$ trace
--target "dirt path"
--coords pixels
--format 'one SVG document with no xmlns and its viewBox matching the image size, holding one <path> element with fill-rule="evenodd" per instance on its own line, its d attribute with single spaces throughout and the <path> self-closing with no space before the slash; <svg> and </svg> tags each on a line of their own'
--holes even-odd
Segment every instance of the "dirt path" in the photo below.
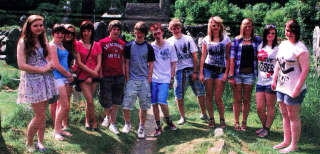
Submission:
<svg viewBox="0 0 320 154">
<path fill-rule="evenodd" d="M 155 127 L 155 122 L 153 114 L 153 111 L 152 106 L 148 111 L 145 126 L 145 130 L 146 138 L 144 139 L 138 139 L 137 137 L 137 141 L 136 143 L 133 147 L 131 151 L 131 154 L 147 154 L 156 153 L 153 151 L 156 151 L 157 147 L 157 138 L 153 136 L 153 132 Z M 163 115 L 160 107 L 160 113 L 161 120 L 163 119 Z"/>
</svg>

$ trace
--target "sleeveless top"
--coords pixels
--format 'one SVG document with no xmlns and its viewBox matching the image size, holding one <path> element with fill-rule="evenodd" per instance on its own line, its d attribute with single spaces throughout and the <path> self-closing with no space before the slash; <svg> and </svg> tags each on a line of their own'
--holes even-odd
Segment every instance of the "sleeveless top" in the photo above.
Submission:
<svg viewBox="0 0 320 154">
<path fill-rule="evenodd" d="M 65 49 L 63 50 L 59 49 L 57 45 L 56 44 L 57 49 L 57 53 L 60 65 L 66 70 L 68 71 L 68 56 L 69 52 Z M 63 78 L 67 77 L 62 74 L 55 68 L 53 72 L 55 79 Z"/>
<path fill-rule="evenodd" d="M 20 83 L 19 84 L 17 104 L 28 103 L 36 103 L 48 100 L 59 93 L 54 81 L 54 76 L 52 72 L 40 73 L 28 73 L 24 71 L 21 71 Z M 37 48 L 35 54 L 27 55 L 26 56 L 26 64 L 34 66 L 43 67 L 47 64 L 47 60 L 45 58 L 43 54 L 43 50 L 44 49 L 40 48 L 38 50 Z"/>
</svg>

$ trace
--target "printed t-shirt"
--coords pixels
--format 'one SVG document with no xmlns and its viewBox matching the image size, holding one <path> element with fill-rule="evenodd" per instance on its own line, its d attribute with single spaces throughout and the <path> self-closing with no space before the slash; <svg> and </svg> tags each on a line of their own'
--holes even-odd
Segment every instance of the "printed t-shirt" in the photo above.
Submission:
<svg viewBox="0 0 320 154">
<path fill-rule="evenodd" d="M 292 96 L 294 88 L 296 85 L 299 79 L 302 70 L 298 60 L 297 57 L 304 52 L 308 52 L 308 50 L 306 46 L 300 41 L 296 42 L 298 43 L 293 44 L 287 40 L 288 41 L 283 41 L 279 46 L 279 50 L 277 55 L 277 59 L 280 65 L 278 78 L 277 79 L 277 84 L 276 91 Z M 305 89 L 306 89 L 306 83 L 304 83 L 301 89 L 301 91 Z"/>
<path fill-rule="evenodd" d="M 98 54 L 101 54 L 102 52 L 101 46 L 96 42 L 94 42 L 94 44 L 92 48 L 89 56 L 85 64 L 87 66 L 93 70 L 94 70 L 97 64 L 97 58 Z M 89 52 L 89 50 L 84 47 L 78 40 L 76 43 L 76 48 L 75 46 L 76 52 L 80 53 L 81 61 L 83 63 L 84 63 Z M 82 79 L 80 80 L 87 79 L 89 76 L 91 74 L 82 69 L 81 73 L 79 74 L 78 79 Z M 80 68 L 78 68 L 77 73 L 79 72 Z"/>
<path fill-rule="evenodd" d="M 160 47 L 154 42 L 151 44 L 154 50 L 156 62 L 155 60 L 154 63 L 152 78 L 152 82 L 163 83 L 170 83 L 171 79 L 171 62 L 177 61 L 178 59 L 174 50 L 174 46 L 170 45 L 165 39 L 165 43 Z"/>
<path fill-rule="evenodd" d="M 144 41 L 144 42 L 140 44 L 134 40 L 129 43 L 125 45 L 124 54 L 124 58 L 129 59 L 129 76 L 130 80 L 143 80 L 148 79 L 148 62 L 155 61 L 155 57 L 153 48 L 148 42 Z"/>
<path fill-rule="evenodd" d="M 194 68 L 193 62 L 193 58 L 192 53 L 193 53 L 199 50 L 198 49 L 192 37 L 188 36 L 182 34 L 181 38 L 179 39 L 177 39 L 173 36 L 167 40 L 171 43 L 170 44 L 174 46 L 178 60 L 176 64 L 176 71 L 181 70 L 188 67 Z"/>
<path fill-rule="evenodd" d="M 259 65 L 258 72 L 258 77 L 257 84 L 265 86 L 266 85 L 271 85 L 273 77 L 275 65 L 276 65 L 276 56 L 278 52 L 278 46 L 275 46 L 272 50 L 272 46 L 266 45 L 266 46 L 262 48 L 262 44 L 264 43 L 261 43 L 258 47 L 258 67 Z"/>
<path fill-rule="evenodd" d="M 218 66 L 220 67 L 224 67 L 225 69 L 227 61 L 226 60 L 226 45 L 231 42 L 230 38 L 226 35 L 224 35 L 223 38 L 224 39 L 220 42 L 209 42 L 209 36 L 206 36 L 203 41 L 203 42 L 207 47 L 207 55 L 204 63 L 210 65 Z"/>
<path fill-rule="evenodd" d="M 123 71 L 121 61 L 121 56 L 123 55 L 124 45 L 125 47 L 125 42 L 118 38 L 116 39 L 118 40 L 112 40 L 109 36 L 99 41 L 99 43 L 102 49 L 102 75 L 105 76 L 119 76 L 124 74 Z"/>
</svg>

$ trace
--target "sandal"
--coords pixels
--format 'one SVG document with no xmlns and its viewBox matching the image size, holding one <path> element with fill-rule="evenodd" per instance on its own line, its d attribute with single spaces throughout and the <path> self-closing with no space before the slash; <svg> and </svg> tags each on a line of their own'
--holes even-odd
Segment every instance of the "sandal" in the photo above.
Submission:
<svg viewBox="0 0 320 154">
<path fill-rule="evenodd" d="M 226 126 L 225 120 L 224 119 L 220 119 L 220 126 L 221 128 L 225 128 Z"/>
<path fill-rule="evenodd" d="M 235 122 L 234 125 L 234 129 L 239 131 L 240 129 L 240 127 L 239 122 Z"/>
<path fill-rule="evenodd" d="M 262 132 L 263 132 L 264 128 L 262 128 L 258 130 L 257 129 L 256 133 L 259 134 Z"/>
<path fill-rule="evenodd" d="M 72 134 L 63 130 L 59 133 L 62 135 L 67 136 L 72 136 Z"/>
<path fill-rule="evenodd" d="M 263 131 L 259 134 L 257 135 L 260 137 L 266 137 L 267 136 L 269 132 L 267 130 L 263 129 Z"/>
<path fill-rule="evenodd" d="M 63 135 L 62 137 L 60 133 L 57 133 L 53 132 L 52 137 L 53 137 L 57 140 L 63 140 L 64 139 Z"/>
<path fill-rule="evenodd" d="M 215 122 L 214 118 L 210 118 L 209 123 L 209 127 L 213 127 L 211 128 L 215 127 Z"/>
<path fill-rule="evenodd" d="M 243 121 L 241 127 L 241 131 L 246 131 L 247 128 L 246 121 Z"/>
</svg>

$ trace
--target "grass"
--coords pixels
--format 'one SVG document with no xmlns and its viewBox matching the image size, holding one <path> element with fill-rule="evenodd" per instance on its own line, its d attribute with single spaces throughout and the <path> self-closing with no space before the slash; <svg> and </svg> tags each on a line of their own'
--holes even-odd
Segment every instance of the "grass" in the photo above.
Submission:
<svg viewBox="0 0 320 154">
<path fill-rule="evenodd" d="M 272 126 L 270 135 L 265 138 L 258 138 L 254 131 L 261 127 L 260 121 L 257 115 L 256 111 L 254 91 L 252 94 L 251 107 L 247 123 L 248 127 L 246 132 L 235 131 L 233 127 L 234 119 L 232 109 L 232 91 L 230 85 L 226 84 L 223 98 L 225 105 L 225 118 L 227 126 L 224 130 L 224 135 L 219 137 L 214 136 L 214 129 L 209 129 L 208 124 L 199 119 L 200 110 L 195 96 L 190 88 L 187 90 L 185 97 L 185 105 L 187 118 L 187 122 L 183 125 L 177 125 L 178 129 L 174 131 L 169 130 L 163 122 L 164 132 L 157 139 L 157 148 L 155 153 L 208 153 L 219 139 L 223 139 L 225 143 L 222 153 L 228 153 L 232 151 L 239 153 L 254 153 L 269 154 L 278 153 L 278 151 L 272 149 L 272 146 L 283 141 L 282 121 L 282 117 L 277 103 L 275 120 Z M 100 131 L 96 132 L 84 130 L 84 101 L 83 98 L 72 103 L 68 121 L 69 121 L 70 131 L 74 136 L 68 137 L 63 141 L 57 141 L 50 136 L 54 126 L 47 110 L 47 128 L 45 134 L 45 143 L 48 148 L 48 153 L 130 153 L 137 140 L 138 116 L 138 104 L 133 111 L 131 120 L 134 128 L 129 134 L 125 134 L 115 135 L 106 128 L 100 127 Z M 32 110 L 30 110 L 30 105 L 19 105 L 15 103 L 17 96 L 17 91 L 4 89 L 4 86 L 0 90 L 0 104 L 2 128 L 2 134 L 6 142 L 7 147 L 11 153 L 25 153 L 24 142 L 26 135 L 27 126 L 32 116 Z M 300 115 L 302 124 L 302 129 L 300 142 L 299 154 L 320 153 L 319 139 L 320 133 L 318 130 L 320 126 L 319 116 L 320 118 L 319 103 L 320 81 L 314 70 L 311 70 L 308 77 L 307 82 L 308 92 L 301 109 Z M 0 61 L 0 73 L 3 75 L 2 82 L 6 87 L 11 84 L 10 88 L 16 89 L 17 85 L 12 78 L 19 78 L 19 70 Z M 173 90 L 170 90 L 168 102 L 170 110 L 171 118 L 176 124 L 180 117 L 177 105 L 174 100 Z M 105 114 L 98 101 L 96 94 L 95 99 L 96 116 L 101 123 Z M 121 130 L 123 126 L 124 122 L 120 106 L 115 125 Z M 219 126 L 219 116 L 215 106 L 215 112 L 216 125 Z"/>
</svg>

